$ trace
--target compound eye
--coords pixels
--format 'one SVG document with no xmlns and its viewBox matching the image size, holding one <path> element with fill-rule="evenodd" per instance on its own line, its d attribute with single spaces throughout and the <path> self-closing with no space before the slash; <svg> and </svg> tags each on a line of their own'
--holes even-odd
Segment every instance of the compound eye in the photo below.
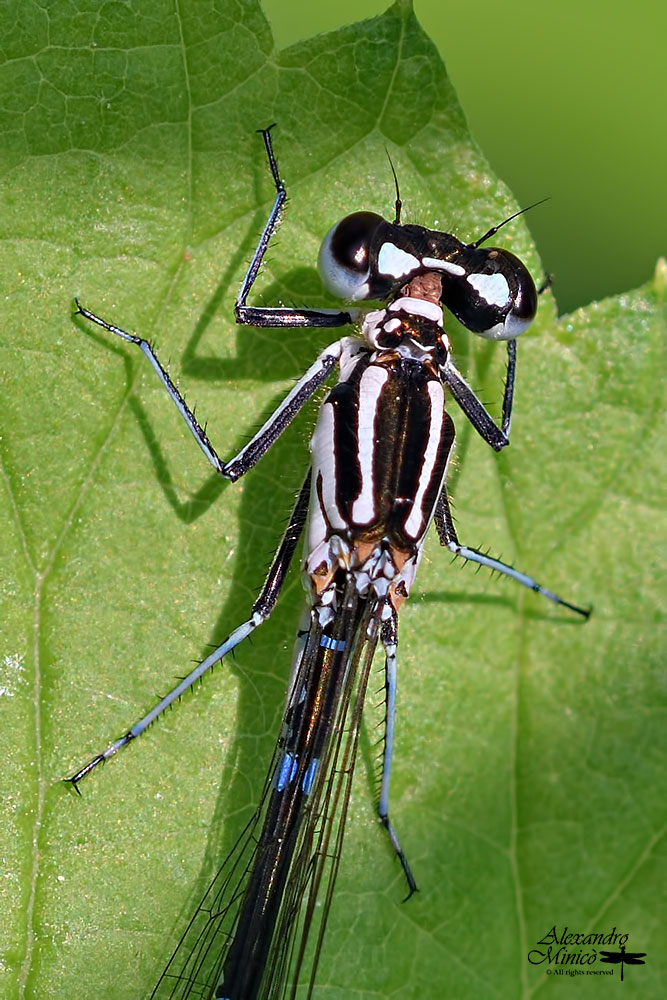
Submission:
<svg viewBox="0 0 667 1000">
<path fill-rule="evenodd" d="M 318 257 L 318 269 L 325 287 L 334 295 L 344 300 L 357 301 L 369 297 L 370 291 L 370 248 L 379 224 L 385 222 L 379 214 L 368 212 L 357 212 L 346 217 L 333 226 L 327 234 L 321 246 Z"/>
<path fill-rule="evenodd" d="M 467 316 L 462 320 L 469 329 L 483 337 L 495 340 L 506 340 L 515 339 L 528 328 L 534 318 L 537 308 L 537 292 L 532 278 L 526 267 L 515 255 L 504 249 L 490 249 L 482 252 L 485 259 L 482 267 L 472 269 L 466 276 L 469 298 Z"/>
</svg>

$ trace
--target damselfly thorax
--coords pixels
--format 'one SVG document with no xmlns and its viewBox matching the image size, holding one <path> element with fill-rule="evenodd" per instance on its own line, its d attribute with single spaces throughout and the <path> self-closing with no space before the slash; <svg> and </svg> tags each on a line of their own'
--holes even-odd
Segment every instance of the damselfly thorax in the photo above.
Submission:
<svg viewBox="0 0 667 1000">
<path fill-rule="evenodd" d="M 305 567 L 324 622 L 334 610 L 336 590 L 334 579 L 338 568 L 352 574 L 360 595 L 389 599 L 395 612 L 407 596 L 418 566 L 423 542 L 441 492 L 454 437 L 453 423 L 445 411 L 441 369 L 450 353 L 439 303 L 440 279 L 431 280 L 415 279 L 385 309 L 372 311 L 364 317 L 360 338 L 344 338 L 341 354 L 339 381 L 322 404 L 311 443 L 312 467 L 311 504 L 307 533 Z"/>
</svg>

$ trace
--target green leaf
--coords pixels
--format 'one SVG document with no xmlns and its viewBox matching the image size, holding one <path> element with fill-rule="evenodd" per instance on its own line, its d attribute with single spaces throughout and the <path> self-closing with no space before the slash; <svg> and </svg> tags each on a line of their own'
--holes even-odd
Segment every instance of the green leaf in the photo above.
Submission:
<svg viewBox="0 0 667 1000">
<path fill-rule="evenodd" d="M 226 457 L 240 447 L 328 339 L 325 333 L 239 330 L 232 323 L 234 296 L 274 195 L 256 129 L 276 120 L 275 144 L 290 196 L 287 216 L 260 280 L 255 301 L 327 305 L 313 267 L 319 242 L 332 222 L 359 207 L 391 214 L 394 189 L 384 147 L 398 170 L 406 220 L 442 227 L 470 240 L 517 208 L 472 142 L 440 59 L 403 0 L 382 16 L 278 53 L 256 2 L 71 3 L 7 4 L 0 83 L 3 347 L 2 530 L 3 861 L 0 995 L 9 998 L 147 997 L 214 866 L 256 802 L 277 730 L 301 596 L 297 567 L 272 622 L 161 724 L 88 781 L 79 800 L 59 782 L 123 731 L 205 651 L 245 617 L 305 472 L 312 410 L 300 419 L 246 480 L 231 488 L 216 482 L 144 360 L 72 317 L 73 295 L 110 320 L 154 339 Z M 452 481 L 460 537 L 511 559 L 565 597 L 596 609 L 586 625 L 505 581 L 454 566 L 431 538 L 413 597 L 402 615 L 398 736 L 392 812 L 422 891 L 406 905 L 398 866 L 373 819 L 373 705 L 357 774 L 344 858 L 315 994 L 332 998 L 504 998 L 570 995 L 570 980 L 526 958 L 551 927 L 629 933 L 627 950 L 648 952 L 645 967 L 626 970 L 624 993 L 644 999 L 663 996 L 665 753 L 660 645 L 659 370 L 665 328 L 664 269 L 645 287 L 558 320 L 550 293 L 519 349 L 518 398 L 511 449 L 495 457 L 456 411 L 459 441 Z M 457 361 L 487 401 L 501 398 L 502 352 L 453 330 Z M 498 235 L 541 274 L 523 219 Z M 606 978 L 580 976 L 579 997 L 609 996 Z"/>
</svg>

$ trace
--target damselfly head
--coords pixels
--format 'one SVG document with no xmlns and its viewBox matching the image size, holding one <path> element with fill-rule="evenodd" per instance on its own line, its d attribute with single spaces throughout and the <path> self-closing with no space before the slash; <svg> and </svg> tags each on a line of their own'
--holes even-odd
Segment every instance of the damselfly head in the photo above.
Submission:
<svg viewBox="0 0 667 1000">
<path fill-rule="evenodd" d="M 537 306 L 537 294 L 533 280 L 526 267 L 515 255 L 504 249 L 479 247 L 479 243 L 465 244 L 452 235 L 418 226 L 390 223 L 375 213 L 357 212 L 342 219 L 326 235 L 319 253 L 318 266 L 324 285 L 335 295 L 348 301 L 385 300 L 395 296 L 416 276 L 430 272 L 437 273 L 442 279 L 441 303 L 470 331 L 492 340 L 511 340 L 524 332 L 533 320 Z"/>
</svg>

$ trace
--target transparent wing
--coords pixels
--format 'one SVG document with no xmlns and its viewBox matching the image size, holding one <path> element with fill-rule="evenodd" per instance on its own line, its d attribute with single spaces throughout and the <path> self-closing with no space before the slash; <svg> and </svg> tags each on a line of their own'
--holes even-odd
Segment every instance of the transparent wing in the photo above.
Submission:
<svg viewBox="0 0 667 1000">
<path fill-rule="evenodd" d="M 257 1000 L 281 1000 L 295 997 L 302 971 L 309 977 L 308 997 L 312 992 L 339 865 L 367 682 L 377 641 L 378 621 L 377 602 L 360 601 L 347 580 L 337 628 L 349 638 L 340 667 L 340 682 L 330 730 L 320 758 L 316 778 L 301 814 L 276 923 L 272 934 Z M 258 807 L 213 880 L 152 993 L 151 1000 L 213 999 L 232 943 L 246 886 L 257 858 L 264 821 L 284 743 L 285 720 L 264 784 Z M 290 690 L 299 690 L 311 681 L 313 661 L 321 647 L 322 627 L 313 624 Z"/>
<path fill-rule="evenodd" d="M 234 929 L 236 913 L 243 895 L 243 891 L 257 848 L 263 810 L 270 787 L 278 754 L 277 746 L 266 778 L 258 806 L 219 869 L 192 917 L 151 995 L 151 1000 L 182 1000 L 198 998 L 209 1000 L 220 977 L 226 951 Z"/>
</svg>

